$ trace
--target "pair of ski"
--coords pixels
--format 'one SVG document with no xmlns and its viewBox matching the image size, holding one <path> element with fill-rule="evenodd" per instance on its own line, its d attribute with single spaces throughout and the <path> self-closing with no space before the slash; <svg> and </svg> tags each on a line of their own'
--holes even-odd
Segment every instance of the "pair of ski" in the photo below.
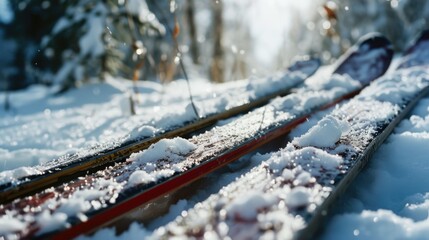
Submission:
<svg viewBox="0 0 429 240">
<path fill-rule="evenodd" d="M 236 121 L 196 136 L 188 141 L 183 139 L 163 140 L 154 145 L 145 152 L 131 156 L 130 160 L 64 184 L 12 202 L 1 206 L 0 212 L 7 217 L 23 223 L 26 227 L 11 233 L 23 237 L 39 236 L 72 237 L 92 230 L 144 204 L 193 181 L 285 133 L 308 117 L 310 113 L 356 94 L 362 87 L 385 72 L 390 62 L 393 52 L 387 40 L 378 36 L 372 36 L 363 40 L 342 59 L 334 73 L 345 74 L 350 77 L 334 77 L 324 85 L 317 89 L 307 88 L 274 101 L 267 105 L 241 117 Z M 61 220 L 53 227 L 44 226 L 43 220 L 47 218 Z M 160 156 L 159 149 L 166 151 L 166 155 Z"/>
<path fill-rule="evenodd" d="M 427 69 L 429 65 L 429 31 L 425 31 L 406 52 L 396 70 L 373 82 L 358 95 L 323 118 L 305 134 L 292 140 L 284 149 L 264 156 L 265 160 L 261 164 L 194 207 L 172 222 L 156 230 L 150 238 L 155 239 L 167 239 L 171 237 L 200 238 L 204 236 L 213 236 L 217 238 L 246 239 L 314 239 L 323 225 L 333 204 L 369 160 L 371 156 L 393 130 L 396 125 L 406 116 L 418 101 L 429 93 L 429 73 Z"/>
<path fill-rule="evenodd" d="M 131 154 L 145 149 L 162 139 L 188 135 L 194 132 L 210 126 L 221 120 L 245 113 L 257 107 L 264 105 L 277 96 L 283 96 L 289 94 L 292 89 L 303 83 L 303 81 L 314 73 L 320 65 L 319 59 L 308 58 L 299 60 L 292 65 L 282 74 L 265 79 L 255 79 L 251 82 L 238 84 L 238 87 L 231 88 L 219 93 L 217 93 L 220 105 L 224 104 L 222 98 L 230 98 L 234 96 L 235 103 L 229 103 L 224 107 L 224 111 L 217 113 L 209 113 L 199 118 L 188 119 L 187 122 L 171 124 L 164 129 L 154 133 L 154 136 L 142 136 L 136 139 L 128 139 L 110 144 L 104 144 L 86 149 L 71 155 L 62 157 L 33 168 L 39 173 L 22 177 L 18 179 L 11 177 L 6 177 L 0 178 L 0 204 L 4 204 L 13 200 L 61 183 L 74 178 L 87 174 L 90 170 L 94 171 L 112 163 L 123 161 L 128 158 Z M 269 88 L 261 88 L 258 86 L 266 83 L 276 86 Z M 204 98 L 197 103 L 204 105 Z"/>
</svg>

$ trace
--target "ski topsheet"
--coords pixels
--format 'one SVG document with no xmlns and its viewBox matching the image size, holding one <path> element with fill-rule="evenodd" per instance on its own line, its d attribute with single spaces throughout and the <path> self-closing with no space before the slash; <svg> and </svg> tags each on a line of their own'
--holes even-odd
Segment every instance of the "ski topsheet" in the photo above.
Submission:
<svg viewBox="0 0 429 240">
<path fill-rule="evenodd" d="M 281 151 L 259 156 L 264 161 L 248 173 L 227 186 L 186 212 L 172 222 L 154 232 L 153 239 L 165 239 L 173 237 L 189 237 L 214 236 L 220 239 L 313 239 L 322 226 L 325 218 L 334 202 L 364 166 L 374 152 L 382 143 L 401 120 L 421 98 L 429 93 L 429 52 L 427 48 L 429 41 L 429 32 L 424 32 L 403 59 L 396 71 L 374 82 L 357 96 L 322 119 L 306 133 L 294 139 Z"/>
<path fill-rule="evenodd" d="M 306 58 L 298 60 L 287 69 L 287 71 L 277 76 L 264 79 L 254 79 L 247 84 L 242 86 L 238 89 L 231 89 L 231 92 L 218 93 L 220 101 L 218 105 L 224 104 L 224 111 L 220 113 L 206 114 L 200 119 L 190 119 L 180 125 L 175 125 L 161 131 L 155 132 L 153 137 L 152 134 L 139 136 L 144 129 L 156 129 L 152 127 L 145 126 L 135 130 L 131 135 L 137 135 L 134 137 L 128 137 L 121 143 L 110 145 L 102 146 L 92 149 L 86 149 L 81 152 L 67 156 L 48 162 L 43 165 L 34 167 L 29 171 L 19 170 L 17 174 L 12 171 L 0 174 L 0 203 L 5 203 L 16 198 L 24 196 L 39 189 L 43 189 L 71 178 L 70 175 L 75 177 L 86 174 L 89 169 L 102 166 L 110 162 L 124 160 L 129 157 L 131 153 L 145 149 L 154 143 L 164 138 L 170 138 L 178 136 L 182 136 L 211 125 L 218 121 L 238 114 L 245 113 L 252 109 L 267 103 L 270 99 L 288 94 L 291 89 L 303 83 L 303 81 L 314 73 L 320 65 L 320 60 L 312 58 Z M 233 97 L 235 104 L 227 103 L 221 100 Z M 197 106 L 204 106 L 204 102 L 198 101 Z M 31 174 L 23 174 L 23 172 L 31 172 Z M 19 175 L 19 178 L 15 178 L 14 175 Z"/>
<path fill-rule="evenodd" d="M 132 155 L 126 161 L 53 188 L 47 189 L 31 196 L 15 200 L 8 204 L 0 205 L 0 211 L 4 217 L 19 222 L 22 227 L 6 233 L 6 235 L 16 234 L 21 237 L 53 236 L 59 238 L 71 238 L 103 225 L 126 213 L 144 204 L 197 179 L 211 172 L 285 133 L 308 117 L 313 112 L 356 94 L 368 83 L 368 78 L 360 71 L 370 71 L 373 78 L 381 76 L 389 66 L 393 53 L 390 43 L 382 36 L 372 35 L 364 38 L 347 53 L 348 58 L 341 59 L 336 70 L 342 69 L 350 64 L 357 65 L 349 69 L 349 73 L 340 75 L 335 70 L 332 77 L 299 89 L 294 93 L 274 100 L 265 106 L 257 109 L 230 122 L 187 140 L 181 138 L 163 139 L 146 150 Z M 367 58 L 367 53 L 373 57 Z"/>
</svg>

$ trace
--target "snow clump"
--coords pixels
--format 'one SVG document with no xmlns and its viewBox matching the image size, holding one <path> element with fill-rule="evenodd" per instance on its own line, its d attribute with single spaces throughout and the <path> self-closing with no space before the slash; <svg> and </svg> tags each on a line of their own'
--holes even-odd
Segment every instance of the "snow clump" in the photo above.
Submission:
<svg viewBox="0 0 429 240">
<path fill-rule="evenodd" d="M 176 165 L 183 161 L 186 157 L 188 155 L 197 148 L 197 145 L 185 139 L 178 137 L 171 139 L 163 139 L 152 145 L 147 149 L 131 155 L 127 161 L 132 163 L 129 169 L 137 169 L 128 177 L 128 184 L 130 187 L 151 182 L 163 177 L 166 177 L 174 174 L 174 169 L 179 167 Z M 156 162 L 160 160 L 164 160 L 166 164 L 170 164 L 169 169 L 159 170 L 157 172 L 157 166 Z"/>
<path fill-rule="evenodd" d="M 294 139 L 293 142 L 296 145 L 302 147 L 310 146 L 319 147 L 330 147 L 334 146 L 336 142 L 338 142 L 342 135 L 349 131 L 350 127 L 346 121 L 342 121 L 332 116 L 328 116 L 323 119 L 319 121 L 317 125 L 313 127 L 306 133 L 300 137 Z"/>
<path fill-rule="evenodd" d="M 260 191 L 251 191 L 241 197 L 235 198 L 226 208 L 227 213 L 229 218 L 233 219 L 237 218 L 248 221 L 255 220 L 258 214 L 258 211 L 269 207 L 275 203 L 275 198 L 269 196 Z"/>
<path fill-rule="evenodd" d="M 184 159 L 184 157 L 196 149 L 198 146 L 185 139 L 178 137 L 171 139 L 163 139 L 156 143 L 152 145 L 147 149 L 137 153 L 133 153 L 127 160 L 129 162 L 138 162 L 138 164 L 142 164 L 151 162 L 162 159 L 166 159 L 174 163 L 178 163 Z"/>
</svg>

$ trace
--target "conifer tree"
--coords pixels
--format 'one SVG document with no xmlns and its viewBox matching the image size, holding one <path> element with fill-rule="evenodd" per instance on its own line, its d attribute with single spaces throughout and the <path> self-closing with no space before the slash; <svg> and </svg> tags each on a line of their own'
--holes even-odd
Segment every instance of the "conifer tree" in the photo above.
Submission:
<svg viewBox="0 0 429 240">
<path fill-rule="evenodd" d="M 5 34 L 7 38 L 14 39 L 19 47 L 14 54 L 13 64 L 17 69 L 16 73 L 12 78 L 21 84 L 14 88 L 23 87 L 28 83 L 38 82 L 50 84 L 60 84 L 61 92 L 88 80 L 94 77 L 102 80 L 107 74 L 131 78 L 133 66 L 140 58 L 145 58 L 147 49 L 146 42 L 165 33 L 163 25 L 158 22 L 157 18 L 149 9 L 144 0 L 62 0 L 55 1 L 38 0 L 10 1 L 14 18 L 12 22 L 6 26 Z M 149 47 L 160 47 L 155 45 Z"/>
</svg>

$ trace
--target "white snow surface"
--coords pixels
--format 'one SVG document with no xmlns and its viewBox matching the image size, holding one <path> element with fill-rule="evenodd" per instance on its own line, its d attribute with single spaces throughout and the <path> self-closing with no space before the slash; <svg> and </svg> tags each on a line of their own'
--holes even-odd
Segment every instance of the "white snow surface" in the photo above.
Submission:
<svg viewBox="0 0 429 240">
<path fill-rule="evenodd" d="M 146 115 L 122 116 L 124 110 L 119 103 L 128 102 L 121 92 L 110 83 L 90 85 L 57 98 L 49 96 L 51 90 L 37 86 L 11 95 L 16 115 L 2 112 L 6 116 L 0 120 L 0 151 L 3 151 L 0 176 L 2 181 L 39 172 L 38 168 L 30 167 L 50 160 L 54 157 L 64 153 L 64 145 L 75 144 L 81 139 L 77 146 L 71 146 L 66 152 L 73 152 L 90 142 L 109 137 L 115 139 L 130 138 L 129 133 L 134 128 L 144 136 L 152 136 L 158 129 L 150 125 L 140 124 L 174 120 L 177 108 L 170 109 L 164 105 L 188 106 L 187 97 L 177 94 L 177 88 L 186 86 L 181 81 L 165 87 L 152 83 L 143 83 L 138 87 L 151 96 L 139 106 L 139 111 L 150 110 L 152 119 Z M 178 215 L 186 216 L 187 225 L 204 228 L 214 213 L 205 211 L 204 204 L 222 201 L 221 217 L 245 221 L 232 227 L 244 238 L 256 236 L 258 229 L 249 228 L 247 232 L 238 230 L 248 227 L 245 222 L 257 219 L 262 225 L 288 222 L 276 233 L 286 238 L 305 226 L 303 219 L 284 213 L 285 207 L 291 209 L 304 205 L 319 204 L 330 190 L 314 182 L 319 176 L 319 169 L 336 172 L 343 159 L 333 150 L 329 153 L 321 149 L 333 147 L 339 140 L 354 132 L 354 128 L 366 126 L 369 122 L 361 121 L 357 126 L 348 126 L 347 119 L 333 118 L 341 115 L 341 108 L 336 108 L 333 115 L 323 118 L 317 123 L 310 118 L 307 130 L 302 130 L 287 147 L 275 153 L 253 157 L 266 161 L 238 180 L 233 182 L 220 191 L 184 214 L 179 211 L 172 211 L 166 216 L 172 220 Z M 326 239 L 349 238 L 378 239 L 382 237 L 423 239 L 428 235 L 429 203 L 427 149 L 429 138 L 429 99 L 423 99 L 410 117 L 403 121 L 376 154 L 369 167 L 357 180 L 322 237 Z M 375 121 L 396 114 L 398 108 L 394 106 L 427 84 L 427 71 L 422 69 L 404 70 L 375 82 L 358 97 L 361 105 L 376 107 L 378 111 L 370 118 Z M 70 198 L 64 200 L 59 208 L 48 214 L 52 206 L 48 201 L 36 220 L 42 227 L 41 233 L 66 226 L 67 216 L 76 216 L 83 220 L 88 209 L 98 209 L 104 202 L 115 199 L 103 199 L 107 192 L 118 191 L 126 185 L 108 179 L 98 182 L 95 190 L 76 190 Z M 250 100 L 257 92 L 245 92 L 255 88 L 249 82 L 241 81 L 215 86 L 198 81 L 198 85 L 214 91 L 214 96 L 224 96 L 220 102 L 213 97 L 203 98 L 209 90 L 201 92 L 195 97 L 208 105 L 198 104 L 199 109 L 205 110 L 207 106 L 221 104 L 223 108 L 234 103 L 230 89 L 247 89 L 243 92 Z M 147 150 L 133 155 L 128 161 L 137 162 L 159 157 L 159 152 L 169 152 L 172 161 L 179 160 L 197 147 L 183 138 L 164 140 Z M 153 233 L 141 225 L 133 224 L 128 231 L 117 237 L 111 229 L 101 230 L 90 238 L 125 238 L 142 237 Z M 11 218 L 4 214 L 0 219 L 0 235 L 25 229 L 27 220 Z M 301 99 L 297 94 L 286 98 L 273 100 L 272 106 L 293 107 L 297 102 L 301 106 L 313 105 L 308 99 Z M 143 170 L 136 170 L 128 180 L 128 184 L 134 185 L 154 180 Z M 279 181 L 292 181 L 291 185 L 263 194 L 263 186 L 275 185 Z M 40 154 L 45 160 L 18 161 L 27 157 L 29 152 Z M 275 172 L 277 177 L 272 179 L 261 178 L 260 172 L 267 169 Z M 224 222 L 217 226 L 219 233 L 227 233 L 232 228 Z M 238 196 L 234 193 L 242 192 L 243 182 L 248 190 L 246 194 Z M 84 105 L 81 98 L 84 94 L 90 98 Z M 262 237 L 275 237 L 269 230 Z M 164 228 L 161 224 L 155 235 L 162 233 Z M 400 89 L 392 86 L 401 80 Z M 207 236 L 215 233 L 206 228 Z M 354 116 L 358 121 L 363 113 Z M 303 147 L 295 150 L 293 144 Z M 170 224 L 166 226 L 171 230 L 175 226 Z M 225 185 L 221 177 L 218 184 Z M 307 188 L 308 184 L 314 184 L 313 188 Z M 49 149 L 53 149 L 51 153 L 44 153 Z"/>
<path fill-rule="evenodd" d="M 429 153 L 429 109 L 429 97 L 420 101 L 409 117 L 401 122 L 372 159 L 367 169 L 362 172 L 347 193 L 321 239 L 386 239 L 426 239 L 429 235 L 429 181 L 429 161 L 428 157 Z"/>
<path fill-rule="evenodd" d="M 306 133 L 298 138 L 294 139 L 293 143 L 299 146 L 303 147 L 307 146 L 324 147 L 329 147 L 334 145 L 341 137 L 343 133 L 346 133 L 349 128 L 347 121 L 342 121 L 330 116 L 328 116 L 317 123 L 317 125 L 313 127 Z"/>
<path fill-rule="evenodd" d="M 132 169 L 144 165 L 143 170 L 138 170 L 133 172 L 128 179 L 128 185 L 133 186 L 140 184 L 155 181 L 161 177 L 170 175 L 171 171 L 158 171 L 154 174 L 149 173 L 153 171 L 158 167 L 156 161 L 163 160 L 167 161 L 173 168 L 182 162 L 185 158 L 185 157 L 198 147 L 195 144 L 185 139 L 178 137 L 172 139 L 163 139 L 152 145 L 148 149 L 141 151 L 137 153 L 133 153 L 127 160 L 129 162 L 133 162 L 128 168 Z"/>
<path fill-rule="evenodd" d="M 137 97 L 136 115 L 130 115 L 130 93 L 133 85 L 128 81 L 116 79 L 109 79 L 104 83 L 93 83 L 79 89 L 72 90 L 60 96 L 53 96 L 55 90 L 41 86 L 31 86 L 29 89 L 10 93 L 9 97 L 12 104 L 12 111 L 6 112 L 0 108 L 0 153 L 2 157 L 0 161 L 0 184 L 14 181 L 18 178 L 40 173 L 53 166 L 70 161 L 67 155 L 86 156 L 97 152 L 104 148 L 114 146 L 126 141 L 153 136 L 166 130 L 196 119 L 195 114 L 190 104 L 185 80 L 179 80 L 165 86 L 157 83 L 149 82 L 140 82 L 137 88 L 140 93 Z M 192 81 L 192 89 L 198 89 L 193 97 L 200 117 L 207 116 L 247 103 L 256 97 L 260 97 L 298 83 L 305 73 L 295 72 L 285 76 L 283 72 L 269 78 L 254 78 L 219 84 L 210 84 L 205 80 L 196 79 Z M 5 98 L 4 93 L 0 93 L 0 99 Z"/>
<path fill-rule="evenodd" d="M 420 101 L 410 117 L 404 119 L 377 152 L 371 161 L 369 166 L 358 178 L 346 195 L 341 207 L 336 210 L 336 216 L 331 220 L 327 229 L 322 235 L 321 239 L 385 239 L 426 239 L 429 232 L 429 193 L 427 189 L 429 168 L 427 160 L 429 139 L 429 97 Z M 285 239 L 290 239 L 295 231 L 305 226 L 303 220 L 284 213 L 283 206 L 291 208 L 310 203 L 317 203 L 318 195 L 301 186 L 314 181 L 314 172 L 301 167 L 315 161 L 314 156 L 318 159 L 325 159 L 323 166 L 333 170 L 341 163 L 342 158 L 314 147 L 306 147 L 296 152 L 290 145 L 281 151 L 266 155 L 253 157 L 266 162 L 252 170 L 240 179 L 234 181 L 206 200 L 185 211 L 172 211 L 163 218 L 171 219 L 171 223 L 156 230 L 154 237 L 165 234 L 166 229 L 179 236 L 185 232 L 176 223 L 181 223 L 194 229 L 206 228 L 207 237 L 217 233 L 222 237 L 229 231 L 240 233 L 235 237 L 253 239 L 256 235 L 265 238 L 276 238 L 275 234 L 258 232 L 247 224 L 246 220 L 257 221 L 264 224 L 288 223 L 290 227 L 282 227 L 278 234 Z M 422 88 L 427 82 L 427 73 L 421 72 L 416 81 L 416 72 L 401 72 L 372 85 L 372 89 L 365 90 L 359 98 L 361 106 L 356 108 L 376 109 L 370 119 L 376 121 L 396 115 L 398 108 L 394 105 L 400 102 L 400 98 L 409 96 L 411 85 L 416 85 Z M 283 169 L 279 174 L 284 181 L 295 179 L 293 183 L 296 187 L 292 189 L 285 187 L 278 192 L 272 190 L 264 193 L 260 190 L 261 186 L 271 186 L 282 180 L 267 178 L 262 173 L 267 167 L 274 171 Z M 299 136 L 308 129 L 312 129 L 307 134 L 318 128 L 332 128 L 333 122 L 331 117 L 324 117 L 315 126 L 313 118 L 295 130 L 295 136 Z M 203 206 L 214 206 L 221 209 L 218 216 L 227 220 L 216 226 L 216 233 L 206 227 L 214 213 Z M 369 123 L 363 121 L 365 113 L 355 114 L 357 125 L 344 128 L 342 134 L 346 140 L 348 134 L 354 134 L 355 128 L 363 128 Z M 406 82 L 397 92 L 392 88 L 378 88 L 382 85 L 400 78 Z M 334 116 L 342 116 L 342 111 L 359 102 L 353 100 L 342 107 L 334 109 Z M 143 236 L 147 236 L 148 231 L 144 226 L 133 224 L 130 230 L 140 236 L 135 229 L 140 228 Z M 94 237 L 97 239 L 107 235 L 112 236 L 114 231 L 109 228 L 98 232 Z M 290 160 L 301 162 L 296 169 L 284 168 Z M 234 225 L 228 225 L 228 218 L 241 219 Z M 116 237 L 121 240 L 128 236 L 129 232 Z M 380 93 L 380 95 L 374 94 L 371 100 L 369 96 L 372 91 Z M 227 181 L 218 176 L 217 181 Z M 270 208 L 269 214 L 265 213 L 267 208 Z M 247 190 L 246 194 L 238 195 Z M 399 90 L 403 95 L 398 96 Z M 320 189 L 317 185 L 313 189 Z M 386 92 L 392 93 L 391 97 Z M 316 119 L 322 117 L 316 115 Z M 325 122 L 330 124 L 319 124 Z"/>
</svg>

